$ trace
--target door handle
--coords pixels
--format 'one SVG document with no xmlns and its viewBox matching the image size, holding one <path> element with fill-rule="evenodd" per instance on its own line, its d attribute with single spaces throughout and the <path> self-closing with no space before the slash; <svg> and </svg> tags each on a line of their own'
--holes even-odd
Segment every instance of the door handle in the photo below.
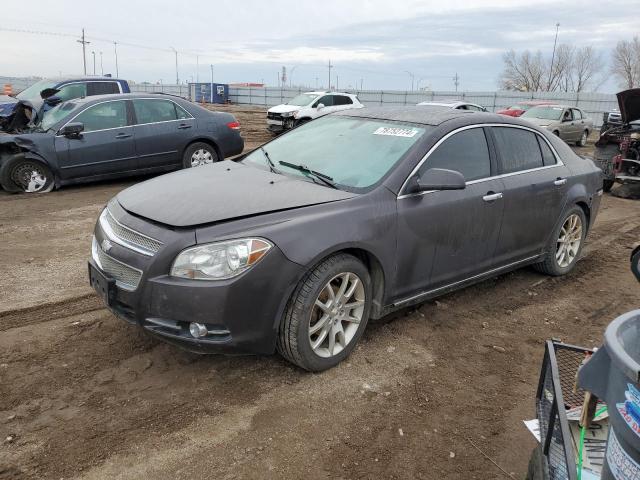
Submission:
<svg viewBox="0 0 640 480">
<path fill-rule="evenodd" d="M 489 192 L 484 196 L 481 198 L 486 202 L 492 202 L 496 200 L 504 198 L 503 197 L 503 193 L 499 192 L 497 193 L 491 192 Z"/>
<path fill-rule="evenodd" d="M 188 124 L 180 124 L 178 127 L 178 129 L 187 129 L 192 127 L 192 125 Z"/>
<path fill-rule="evenodd" d="M 128 138 L 132 136 L 131 134 L 124 133 L 120 133 L 115 136 L 116 139 L 123 139 Z"/>
<path fill-rule="evenodd" d="M 557 178 L 553 183 L 555 184 L 553 185 L 560 186 L 564 185 L 567 183 L 567 179 L 565 178 Z"/>
</svg>

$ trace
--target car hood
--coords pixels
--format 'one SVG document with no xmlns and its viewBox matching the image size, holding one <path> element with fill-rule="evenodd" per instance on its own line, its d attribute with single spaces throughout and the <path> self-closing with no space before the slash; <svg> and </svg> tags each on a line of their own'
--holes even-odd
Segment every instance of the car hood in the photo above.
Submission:
<svg viewBox="0 0 640 480">
<path fill-rule="evenodd" d="M 621 115 L 622 121 L 625 123 L 629 123 L 640 119 L 640 88 L 636 88 L 623 91 L 616 94 Z"/>
<path fill-rule="evenodd" d="M 231 161 L 224 161 L 219 163 L 184 170 L 161 176 L 126 189 L 117 195 L 117 200 L 124 209 L 133 214 L 164 224 L 176 227 L 189 227 L 296 208 L 343 200 L 357 196 L 357 194 L 334 189 L 292 177 L 271 172 Z"/>
<path fill-rule="evenodd" d="M 540 127 L 545 127 L 551 124 L 556 122 L 556 121 L 548 119 L 537 118 L 533 117 L 525 117 L 521 116 L 518 118 L 520 118 Z"/>
<path fill-rule="evenodd" d="M 275 113 L 285 113 L 295 111 L 297 111 L 306 107 L 290 105 L 282 104 L 283 105 L 278 105 L 273 107 L 268 110 L 268 112 Z"/>
</svg>

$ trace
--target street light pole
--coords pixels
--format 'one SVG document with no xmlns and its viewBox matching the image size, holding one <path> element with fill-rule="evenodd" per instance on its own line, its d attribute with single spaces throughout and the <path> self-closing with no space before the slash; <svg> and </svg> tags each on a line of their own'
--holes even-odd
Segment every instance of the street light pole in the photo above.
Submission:
<svg viewBox="0 0 640 480">
<path fill-rule="evenodd" d="M 214 77 L 213 68 L 213 64 L 210 65 L 211 71 L 211 95 L 210 102 L 213 103 L 213 81 Z"/>
<path fill-rule="evenodd" d="M 86 45 L 91 43 L 90 42 L 85 40 L 85 32 L 83 27 L 82 31 L 82 35 L 80 40 L 77 40 L 77 42 L 82 44 L 83 56 L 83 66 L 84 74 L 86 77 Z"/>
<path fill-rule="evenodd" d="M 551 62 L 550 68 L 549 77 L 547 88 L 548 92 L 551 86 L 551 82 L 553 71 L 553 67 L 555 56 L 556 46 L 557 44 L 558 32 L 560 24 L 556 22 L 556 30 L 554 44 Z"/>
<path fill-rule="evenodd" d="M 93 61 L 93 74 L 95 77 L 96 73 L 96 62 L 95 51 L 92 51 Z"/>
<path fill-rule="evenodd" d="M 414 89 L 414 74 L 408 71 L 404 71 L 411 77 L 411 90 L 413 93 Z"/>
<path fill-rule="evenodd" d="M 103 52 L 101 51 L 99 52 L 100 56 L 100 62 L 101 72 L 101 76 L 104 76 L 103 61 Z"/>
<path fill-rule="evenodd" d="M 197 64 L 196 71 L 196 83 L 199 83 L 199 55 L 196 55 Z"/>
<path fill-rule="evenodd" d="M 117 49 L 117 42 L 115 41 L 113 42 L 114 46 L 115 59 L 116 73 L 116 77 L 119 78 L 118 62 Z"/>
<path fill-rule="evenodd" d="M 176 85 L 179 85 L 178 63 L 178 51 L 173 47 L 169 47 L 175 54 L 175 60 L 176 78 Z"/>
</svg>

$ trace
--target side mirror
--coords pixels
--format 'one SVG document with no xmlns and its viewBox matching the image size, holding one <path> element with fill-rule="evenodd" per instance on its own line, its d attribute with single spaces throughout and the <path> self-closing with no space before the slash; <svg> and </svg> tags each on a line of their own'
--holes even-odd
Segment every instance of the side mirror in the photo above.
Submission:
<svg viewBox="0 0 640 480">
<path fill-rule="evenodd" d="M 325 107 L 325 105 L 321 103 L 319 104 L 318 104 L 316 108 L 318 109 L 316 110 L 319 110 Z"/>
<path fill-rule="evenodd" d="M 466 183 L 464 177 L 460 172 L 452 170 L 436 168 L 431 168 L 419 177 L 417 176 L 412 179 L 412 184 L 410 188 L 410 193 L 418 193 L 426 191 L 439 190 L 460 190 L 466 188 Z"/>
<path fill-rule="evenodd" d="M 60 130 L 59 134 L 69 138 L 76 138 L 80 136 L 84 129 L 84 124 L 80 122 L 73 122 L 67 124 Z"/>
<path fill-rule="evenodd" d="M 48 97 L 44 100 L 47 105 L 51 107 L 55 106 L 61 103 L 62 101 L 63 100 L 59 97 L 54 95 L 55 96 L 52 96 Z"/>
</svg>

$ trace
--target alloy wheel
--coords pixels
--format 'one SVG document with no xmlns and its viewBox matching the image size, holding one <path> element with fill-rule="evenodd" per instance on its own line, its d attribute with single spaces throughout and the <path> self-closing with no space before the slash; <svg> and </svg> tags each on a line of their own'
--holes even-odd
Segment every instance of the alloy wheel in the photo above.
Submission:
<svg viewBox="0 0 640 480">
<path fill-rule="evenodd" d="M 586 131 L 584 131 L 581 138 L 580 142 L 580 146 L 585 146 L 587 141 L 588 136 Z"/>
<path fill-rule="evenodd" d="M 213 156 L 210 151 L 201 148 L 193 152 L 191 159 L 191 167 L 195 167 L 207 164 L 215 163 L 214 162 Z"/>
<path fill-rule="evenodd" d="M 571 214 L 565 221 L 562 227 L 557 241 L 556 258 L 557 263 L 561 268 L 566 268 L 573 263 L 578 253 L 582 239 L 582 221 L 579 215 L 575 214 Z"/>
<path fill-rule="evenodd" d="M 12 172 L 11 178 L 24 192 L 31 193 L 35 193 L 41 191 L 46 185 L 48 180 L 46 173 L 42 167 L 33 162 L 22 162 Z"/>
<path fill-rule="evenodd" d="M 363 317 L 365 306 L 365 289 L 362 281 L 355 273 L 347 272 L 335 276 L 322 288 L 313 306 L 309 323 L 309 341 L 312 349 L 318 356 L 327 358 L 335 356 L 345 349 L 355 336 Z"/>
</svg>

